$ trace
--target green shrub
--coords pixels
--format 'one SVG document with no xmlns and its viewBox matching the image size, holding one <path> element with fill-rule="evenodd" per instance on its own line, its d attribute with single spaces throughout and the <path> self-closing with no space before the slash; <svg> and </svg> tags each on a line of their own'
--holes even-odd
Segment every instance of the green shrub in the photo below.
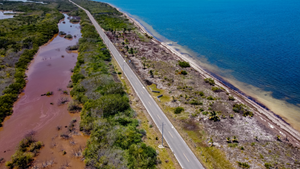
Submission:
<svg viewBox="0 0 300 169">
<path fill-rule="evenodd" d="M 70 21 L 70 22 L 75 23 L 80 21 L 77 19 L 72 18 Z"/>
<path fill-rule="evenodd" d="M 225 90 L 224 89 L 217 87 L 213 86 L 212 89 L 212 91 L 216 92 L 220 92 Z"/>
<path fill-rule="evenodd" d="M 176 107 L 174 111 L 175 114 L 179 114 L 184 111 L 184 108 L 182 107 Z"/>
<path fill-rule="evenodd" d="M 207 100 L 214 100 L 216 99 L 211 96 L 209 96 L 208 95 Z"/>
<path fill-rule="evenodd" d="M 203 103 L 199 101 L 192 99 L 194 100 L 190 101 L 190 104 L 193 105 L 203 105 Z"/>
<path fill-rule="evenodd" d="M 265 163 L 264 166 L 268 169 L 272 168 L 273 166 L 269 163 Z"/>
<path fill-rule="evenodd" d="M 237 113 L 243 113 L 243 116 L 246 116 L 244 117 L 248 116 L 253 117 L 253 112 L 250 111 L 246 109 L 246 106 L 242 104 L 234 104 L 233 107 L 233 111 Z"/>
<path fill-rule="evenodd" d="M 46 96 L 50 96 L 54 94 L 52 93 L 54 92 L 50 91 L 46 93 Z"/>
<path fill-rule="evenodd" d="M 230 96 L 229 95 L 228 100 L 233 101 L 236 99 L 232 96 Z"/>
<path fill-rule="evenodd" d="M 60 30 L 59 35 L 65 35 L 67 34 L 63 31 L 61 31 Z"/>
<path fill-rule="evenodd" d="M 179 72 L 181 73 L 179 74 L 186 75 L 187 75 L 187 72 L 184 70 L 183 70 Z"/>
<path fill-rule="evenodd" d="M 236 136 L 233 136 L 232 142 L 238 143 L 238 140 Z"/>
<path fill-rule="evenodd" d="M 151 77 L 153 78 L 154 76 L 153 70 L 150 70 L 149 72 Z"/>
<path fill-rule="evenodd" d="M 211 85 L 215 85 L 215 84 L 214 80 L 210 78 L 207 78 L 203 80 L 205 81 L 205 82 L 210 84 Z"/>
<path fill-rule="evenodd" d="M 73 113 L 80 112 L 82 108 L 81 107 L 79 103 L 74 101 L 71 101 L 68 105 L 68 109 L 67 110 L 71 113 Z"/>
<path fill-rule="evenodd" d="M 238 144 L 236 143 L 229 143 L 228 146 L 232 148 L 234 148 L 238 146 Z M 230 140 L 230 142 L 231 142 L 231 141 Z"/>
<path fill-rule="evenodd" d="M 107 95 L 103 96 L 97 100 L 96 100 L 95 104 L 97 105 L 96 108 L 98 108 L 102 110 L 102 115 L 104 115 L 106 117 L 117 114 L 118 112 L 122 112 L 126 110 L 130 107 L 128 97 L 120 95 L 121 94 L 109 94 L 111 95 Z M 101 115 L 100 113 L 99 115 Z"/>
<path fill-rule="evenodd" d="M 196 112 L 191 115 L 193 117 L 197 117 L 199 114 L 199 112 Z"/>
<path fill-rule="evenodd" d="M 196 93 L 199 94 L 201 96 L 205 96 L 204 92 L 203 91 L 200 91 Z"/>
<path fill-rule="evenodd" d="M 40 149 L 42 148 L 43 144 L 43 143 L 39 141 L 37 142 L 34 140 L 32 136 L 28 136 L 22 140 L 19 144 L 18 148 L 16 152 L 12 157 L 11 161 L 7 161 L 5 165 L 9 168 L 29 168 L 32 162 Z"/>
<path fill-rule="evenodd" d="M 227 137 L 226 140 L 227 143 L 231 143 L 231 141 L 230 137 Z"/>
<path fill-rule="evenodd" d="M 214 122 L 219 121 L 220 121 L 220 119 L 218 115 L 217 116 L 217 112 L 213 111 L 211 113 L 210 111 L 209 120 L 213 120 Z"/>
<path fill-rule="evenodd" d="M 201 113 L 204 115 L 206 115 L 210 113 L 205 111 Z"/>
<path fill-rule="evenodd" d="M 246 168 L 250 168 L 250 165 L 246 162 L 238 162 L 240 161 L 237 162 L 239 167 Z"/>
<path fill-rule="evenodd" d="M 63 37 L 69 39 L 73 38 L 74 37 L 70 34 L 67 35 Z"/>
<path fill-rule="evenodd" d="M 179 61 L 179 66 L 183 68 L 190 67 L 190 64 L 188 62 L 182 61 L 183 62 Z"/>
<path fill-rule="evenodd" d="M 80 80 L 85 78 L 85 76 L 79 73 L 74 73 L 71 78 L 73 83 L 78 83 L 79 81 Z"/>
<path fill-rule="evenodd" d="M 29 150 L 31 152 L 35 152 L 33 151 L 38 150 L 42 148 L 43 144 L 41 141 L 37 141 L 39 142 L 35 142 L 30 145 Z"/>
</svg>

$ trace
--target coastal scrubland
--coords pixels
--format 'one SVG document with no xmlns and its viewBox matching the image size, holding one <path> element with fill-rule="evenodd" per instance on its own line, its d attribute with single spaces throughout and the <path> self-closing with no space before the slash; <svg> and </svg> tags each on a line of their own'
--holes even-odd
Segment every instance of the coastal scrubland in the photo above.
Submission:
<svg viewBox="0 0 300 169">
<path fill-rule="evenodd" d="M 298 160 L 300 154 L 298 148 L 289 143 L 288 138 L 281 138 L 266 122 L 255 116 L 255 110 L 239 101 L 233 93 L 229 93 L 221 87 L 216 85 L 213 79 L 209 79 L 203 78 L 200 74 L 178 58 L 169 51 L 145 36 L 141 38 L 142 34 L 138 31 L 123 31 L 115 32 L 107 31 L 106 33 L 127 60 L 130 60 L 130 66 L 144 82 L 144 83 L 153 89 L 148 91 L 154 96 L 161 94 L 164 96 L 157 101 L 168 117 L 177 128 L 198 157 L 205 166 L 209 168 L 264 168 L 268 166 L 283 168 L 295 167 L 299 166 Z M 153 93 L 151 90 L 159 91 L 162 93 Z"/>
<path fill-rule="evenodd" d="M 140 121 L 136 118 L 137 114 L 130 106 L 128 95 L 125 92 L 122 84 L 118 80 L 111 61 L 111 57 L 109 52 L 93 26 L 83 11 L 80 11 L 82 34 L 83 38 L 79 39 L 79 54 L 76 65 L 73 71 L 72 80 L 69 85 L 72 89 L 70 94 L 73 98 L 74 102 L 69 105 L 69 110 L 74 109 L 74 106 L 82 106 L 81 115 L 80 130 L 90 136 L 86 148 L 83 153 L 87 168 L 156 168 L 158 154 L 154 148 L 147 145 L 143 142 L 143 138 L 147 136 L 147 132 L 143 129 L 138 128 Z"/>
<path fill-rule="evenodd" d="M 160 43 L 137 27 L 136 28 L 126 15 L 123 15 L 118 12 L 114 13 L 111 7 L 105 12 L 98 11 L 98 6 L 107 6 L 107 4 L 90 1 L 83 1 L 75 0 L 76 3 L 89 10 L 97 20 L 101 27 L 105 30 L 107 35 L 119 50 L 127 61 L 130 61 L 129 65 L 148 87 L 150 93 L 154 96 L 164 94 L 161 98 L 156 100 L 167 116 L 183 137 L 189 146 L 194 152 L 198 158 L 206 168 L 299 168 L 299 164 L 300 154 L 299 149 L 289 142 L 289 137 L 284 137 L 285 135 L 274 130 L 270 122 L 258 115 L 252 107 L 242 102 L 239 96 L 217 85 L 213 79 L 209 78 L 203 78 L 200 73 L 190 67 L 189 63 L 183 61 Z M 152 90 L 161 92 L 153 94 Z"/>
</svg>

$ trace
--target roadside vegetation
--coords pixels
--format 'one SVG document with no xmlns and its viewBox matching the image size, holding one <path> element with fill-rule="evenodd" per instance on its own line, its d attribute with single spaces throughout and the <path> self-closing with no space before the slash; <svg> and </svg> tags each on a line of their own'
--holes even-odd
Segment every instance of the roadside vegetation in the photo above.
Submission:
<svg viewBox="0 0 300 169">
<path fill-rule="evenodd" d="M 142 141 L 146 131 L 138 129 L 140 123 L 136 118 L 136 114 L 130 106 L 128 96 L 124 91 L 122 84 L 113 76 L 114 69 L 111 63 L 111 57 L 109 52 L 93 26 L 83 11 L 78 11 L 81 18 L 82 37 L 79 41 L 79 54 L 76 65 L 73 71 L 71 86 L 73 87 L 70 93 L 74 100 L 71 106 L 74 106 L 74 101 L 77 105 L 82 105 L 81 115 L 80 130 L 90 136 L 87 146 L 83 153 L 85 160 L 86 166 L 92 168 L 155 168 L 157 161 L 157 154 L 155 149 L 147 145 Z"/>
<path fill-rule="evenodd" d="M 102 28 L 107 31 L 113 31 L 113 32 L 117 31 L 121 31 L 125 30 L 130 31 L 134 29 L 136 29 L 135 28 L 132 23 L 130 23 L 128 19 L 123 17 L 123 14 L 116 9 L 105 3 L 100 3 L 96 1 L 91 1 L 87 0 L 87 1 L 78 0 L 74 0 L 74 2 L 86 9 L 89 10 L 94 17 Z"/>
</svg>

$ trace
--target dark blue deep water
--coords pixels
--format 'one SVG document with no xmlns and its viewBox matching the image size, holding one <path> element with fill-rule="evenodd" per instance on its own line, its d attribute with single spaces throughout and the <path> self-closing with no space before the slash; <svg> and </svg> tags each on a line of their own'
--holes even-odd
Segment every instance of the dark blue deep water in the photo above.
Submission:
<svg viewBox="0 0 300 169">
<path fill-rule="evenodd" d="M 188 48 L 197 53 L 197 57 L 205 57 L 209 63 L 223 69 L 231 71 L 231 75 L 237 80 L 254 86 L 267 91 L 271 91 L 274 98 L 283 99 L 295 105 L 300 103 L 300 0 L 149 0 L 102 0 L 119 8 L 123 11 L 136 16 L 150 25 L 161 35 L 168 39 Z M 221 71 L 216 73 L 222 76 L 224 72 Z"/>
</svg>

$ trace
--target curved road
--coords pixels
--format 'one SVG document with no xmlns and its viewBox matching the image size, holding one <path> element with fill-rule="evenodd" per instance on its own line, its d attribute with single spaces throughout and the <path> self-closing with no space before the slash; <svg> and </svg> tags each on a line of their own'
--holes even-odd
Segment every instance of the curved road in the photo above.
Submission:
<svg viewBox="0 0 300 169">
<path fill-rule="evenodd" d="M 74 4 L 85 11 L 91 21 L 95 27 L 97 31 L 103 40 L 121 68 L 137 94 L 150 115 L 161 133 L 162 125 L 160 124 L 164 123 L 163 129 L 164 133 L 164 137 L 175 156 L 182 168 L 187 169 L 205 169 L 188 146 L 174 127 L 154 100 L 148 92 L 135 74 L 131 69 L 115 47 L 105 34 L 102 29 L 94 18 L 90 13 L 90 12 L 86 10 L 80 6 L 70 0 Z"/>
</svg>

